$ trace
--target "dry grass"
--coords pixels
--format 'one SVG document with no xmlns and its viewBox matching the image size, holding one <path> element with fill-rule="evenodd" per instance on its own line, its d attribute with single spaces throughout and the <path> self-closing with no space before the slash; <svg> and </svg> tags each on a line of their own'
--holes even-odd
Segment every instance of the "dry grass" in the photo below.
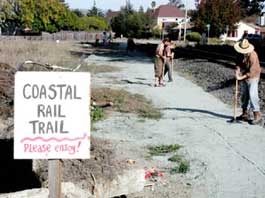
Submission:
<svg viewBox="0 0 265 198">
<path fill-rule="evenodd" d="M 65 67 L 69 67 L 73 68 L 81 62 L 80 56 L 71 55 L 71 51 L 77 51 L 81 48 L 77 43 L 73 42 L 63 42 L 57 43 L 54 41 L 31 41 L 22 39 L 16 40 L 9 40 L 5 39 L 0 41 L 0 63 L 4 63 L 8 64 L 13 67 L 15 67 L 19 64 L 27 60 L 32 60 L 32 61 L 44 64 L 48 63 Z"/>
<path fill-rule="evenodd" d="M 92 89 L 92 98 L 93 100 L 102 102 L 103 101 L 107 102 L 111 102 L 114 104 L 113 109 L 116 111 L 126 113 L 135 113 L 142 117 L 146 118 L 155 119 L 160 119 L 162 116 L 161 112 L 156 109 L 152 104 L 150 101 L 149 101 L 143 96 L 139 94 L 132 94 L 124 90 L 115 90 L 107 88 L 101 88 L 99 89 Z"/>
<path fill-rule="evenodd" d="M 83 64 L 79 71 L 89 72 L 93 74 L 104 73 L 117 72 L 121 71 L 121 69 L 117 67 L 105 65 L 100 65 L 90 64 L 92 65 Z"/>
</svg>

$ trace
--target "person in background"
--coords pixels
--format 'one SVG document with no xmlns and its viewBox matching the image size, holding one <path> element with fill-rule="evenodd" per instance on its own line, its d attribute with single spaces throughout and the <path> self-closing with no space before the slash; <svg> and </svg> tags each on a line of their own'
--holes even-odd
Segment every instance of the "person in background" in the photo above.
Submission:
<svg viewBox="0 0 265 198">
<path fill-rule="evenodd" d="M 166 61 L 165 64 L 164 77 L 167 73 L 168 75 L 168 81 L 171 82 L 173 81 L 173 66 L 174 52 L 172 52 L 172 48 L 173 50 L 176 46 L 176 44 L 170 44 L 172 45 L 168 45 L 165 50 Z"/>
<path fill-rule="evenodd" d="M 130 53 L 135 51 L 136 44 L 135 43 L 133 39 L 134 38 L 128 38 L 127 40 L 127 44 L 126 51 L 128 56 Z"/>
<path fill-rule="evenodd" d="M 243 39 L 234 45 L 234 49 L 239 53 L 243 54 L 244 58 L 242 62 L 239 66 L 236 67 L 235 75 L 236 79 L 242 82 L 242 93 L 241 97 L 242 103 L 242 113 L 243 114 L 236 118 L 239 120 L 248 121 L 249 121 L 249 110 L 252 110 L 254 114 L 254 120 L 250 123 L 255 125 L 260 124 L 262 120 L 260 110 L 258 90 L 258 86 L 261 72 L 261 69 L 258 56 L 254 49 L 253 45 L 249 43 L 247 39 Z"/>
<path fill-rule="evenodd" d="M 107 34 L 104 30 L 102 37 L 104 47 L 105 46 L 107 45 L 107 37 L 108 39 Z"/>
<path fill-rule="evenodd" d="M 111 43 L 113 42 L 113 35 L 111 31 L 110 30 L 108 38 L 108 42 Z"/>
<path fill-rule="evenodd" d="M 100 35 L 99 33 L 96 33 L 95 40 L 95 46 L 97 47 L 99 45 Z"/>
<path fill-rule="evenodd" d="M 164 73 L 164 66 L 167 58 L 166 58 L 165 54 L 165 50 L 166 46 L 170 45 L 171 41 L 169 38 L 165 38 L 157 47 L 156 49 L 155 58 L 154 70 L 155 72 L 155 87 L 165 86 L 163 79 Z"/>
</svg>

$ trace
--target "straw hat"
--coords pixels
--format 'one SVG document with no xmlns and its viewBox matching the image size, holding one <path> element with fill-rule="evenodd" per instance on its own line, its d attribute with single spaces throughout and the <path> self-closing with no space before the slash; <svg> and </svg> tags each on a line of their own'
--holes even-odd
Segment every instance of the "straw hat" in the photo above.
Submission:
<svg viewBox="0 0 265 198">
<path fill-rule="evenodd" d="M 240 53 L 245 54 L 252 52 L 254 50 L 254 46 L 252 44 L 251 45 L 247 39 L 244 39 L 240 41 L 235 44 L 234 47 L 235 50 Z"/>
</svg>

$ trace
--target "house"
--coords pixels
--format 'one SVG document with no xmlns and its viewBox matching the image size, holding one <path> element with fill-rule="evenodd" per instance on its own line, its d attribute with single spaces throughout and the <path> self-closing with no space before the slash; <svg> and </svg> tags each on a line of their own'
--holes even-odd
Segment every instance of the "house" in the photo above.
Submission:
<svg viewBox="0 0 265 198">
<path fill-rule="evenodd" d="M 252 23 L 247 23 L 243 21 L 240 21 L 237 25 L 237 29 L 234 31 L 228 31 L 228 34 L 223 35 L 223 38 L 226 40 L 239 41 L 237 40 L 241 39 L 244 34 L 260 34 L 261 32 L 261 27 L 258 26 Z"/>
<path fill-rule="evenodd" d="M 113 18 L 119 15 L 120 13 L 120 11 L 116 11 L 108 10 L 106 14 L 106 18 L 108 22 L 110 22 L 112 18 Z"/>
<path fill-rule="evenodd" d="M 156 10 L 155 8 L 153 18 L 155 19 L 156 23 L 158 26 L 162 26 L 166 24 L 167 25 L 174 23 L 180 23 L 184 21 L 185 19 L 185 13 L 184 11 L 180 9 L 175 6 L 167 5 L 160 5 Z"/>
</svg>

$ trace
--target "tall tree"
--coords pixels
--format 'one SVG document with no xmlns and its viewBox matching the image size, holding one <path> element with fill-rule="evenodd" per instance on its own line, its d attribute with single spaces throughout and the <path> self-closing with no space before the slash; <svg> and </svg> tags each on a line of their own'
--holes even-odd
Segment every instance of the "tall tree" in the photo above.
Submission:
<svg viewBox="0 0 265 198">
<path fill-rule="evenodd" d="M 156 6 L 156 1 L 152 1 L 151 4 L 151 9 L 152 7 L 153 11 Z"/>
<path fill-rule="evenodd" d="M 235 24 L 241 19 L 240 6 L 238 1 L 224 0 L 201 0 L 200 4 L 198 4 L 198 9 L 197 11 L 193 13 L 192 19 L 194 23 L 197 30 L 201 32 L 206 31 L 207 31 L 207 26 L 205 25 L 210 24 L 210 35 L 213 36 L 218 36 L 226 31 L 226 28 L 229 27 L 229 30 L 233 30 L 236 29 Z"/>
<path fill-rule="evenodd" d="M 96 2 L 95 0 L 94 1 L 92 8 L 88 11 L 87 16 L 104 16 L 103 12 L 98 8 L 97 9 Z"/>
<path fill-rule="evenodd" d="M 121 34 L 127 37 L 134 37 L 139 38 L 143 37 L 145 33 L 146 33 L 148 28 L 150 28 L 151 24 L 153 21 L 143 12 L 142 11 L 138 12 L 135 11 L 130 7 L 127 6 L 122 8 L 118 16 L 114 17 L 111 21 L 111 25 L 112 29 L 117 35 L 121 35 Z"/>
<path fill-rule="evenodd" d="M 262 11 L 264 7 L 264 4 L 265 0 L 239 0 L 239 3 L 241 8 L 241 12 L 243 17 L 254 15 L 259 15 Z"/>
<path fill-rule="evenodd" d="M 140 6 L 139 9 L 139 13 L 144 14 L 144 10 L 143 6 Z"/>
<path fill-rule="evenodd" d="M 83 17 L 84 15 L 84 13 L 79 9 L 74 9 L 73 12 L 79 17 Z"/>
<path fill-rule="evenodd" d="M 184 5 L 181 0 L 169 0 L 169 3 L 167 4 L 175 6 L 179 8 L 183 8 L 184 6 Z"/>
<path fill-rule="evenodd" d="M 126 4 L 124 8 L 121 9 L 124 10 L 125 13 L 128 14 L 132 14 L 134 11 L 133 6 L 130 1 L 131 0 L 126 0 Z"/>
<path fill-rule="evenodd" d="M 252 0 L 250 3 L 250 8 L 248 12 L 248 14 L 249 16 L 254 15 L 259 15 L 262 11 L 264 7 L 264 3 L 265 1 L 263 0 Z"/>
<path fill-rule="evenodd" d="M 54 32 L 59 30 L 65 26 L 65 18 L 69 11 L 64 2 L 60 0 L 48 0 L 50 1 L 44 0 L 2 0 L 2 10 L 0 7 L 0 14 L 3 19 L 2 23 L 0 24 L 3 28 L 3 29 L 7 31 L 12 32 L 16 29 L 24 29 L 26 26 L 33 30 L 43 31 Z"/>
</svg>

